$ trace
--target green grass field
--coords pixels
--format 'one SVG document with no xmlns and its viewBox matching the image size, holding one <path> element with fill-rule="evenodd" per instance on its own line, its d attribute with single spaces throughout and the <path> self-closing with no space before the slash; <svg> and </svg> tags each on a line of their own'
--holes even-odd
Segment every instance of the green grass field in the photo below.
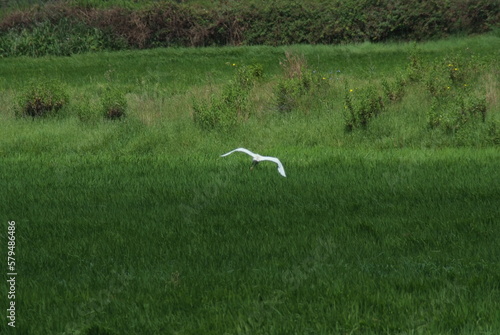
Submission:
<svg viewBox="0 0 500 335">
<path fill-rule="evenodd" d="M 403 99 L 392 103 L 384 99 L 385 109 L 364 128 L 345 131 L 345 97 L 371 86 L 381 92 L 381 82 L 406 74 L 414 45 L 408 44 L 177 49 L 75 55 L 67 58 L 7 58 L 0 61 L 0 206 L 2 253 L 6 260 L 8 221 L 16 221 L 16 328 L 9 327 L 7 317 L 0 324 L 1 334 L 495 334 L 500 333 L 500 152 L 496 138 L 500 111 L 498 98 L 500 37 L 489 35 L 417 44 L 422 70 L 428 76 L 432 66 L 458 60 L 467 68 L 466 84 L 472 94 L 485 98 L 487 109 L 485 120 L 445 121 L 429 128 L 429 112 L 433 105 L 425 79 L 406 84 Z M 193 103 L 218 97 L 226 84 L 233 85 L 237 68 L 261 63 L 264 75 L 247 91 L 249 112 L 229 128 L 204 130 L 193 122 Z M 30 81 L 56 80 L 68 91 L 69 103 L 57 116 L 35 119 L 14 116 L 18 97 Z M 275 87 L 283 80 L 284 51 L 303 55 L 318 86 L 296 99 L 289 113 L 276 112 Z M 128 115 L 121 121 L 108 121 L 91 114 L 99 107 L 99 99 L 109 86 L 125 93 Z M 251 157 L 238 153 L 222 158 L 218 156 L 239 146 L 282 159 L 288 177 L 282 178 L 270 162 L 250 170 Z M 453 101 L 463 95 L 443 93 L 442 118 L 453 116 Z M 1 298 L 4 314 L 10 300 Z M 77 111 L 85 110 L 92 115 L 85 118 Z M 2 298 L 9 289 L 4 280 Z M 4 279 L 9 271 L 4 260 Z M 352 99 L 362 104 L 362 95 Z"/>
</svg>

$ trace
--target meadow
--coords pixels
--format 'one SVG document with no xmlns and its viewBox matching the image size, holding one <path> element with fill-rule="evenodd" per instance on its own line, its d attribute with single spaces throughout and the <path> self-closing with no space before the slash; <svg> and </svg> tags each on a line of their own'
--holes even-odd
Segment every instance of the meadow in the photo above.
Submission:
<svg viewBox="0 0 500 335">
<path fill-rule="evenodd" d="M 498 98 L 500 37 L 495 34 L 416 43 L 270 47 L 178 48 L 81 54 L 69 57 L 5 58 L 0 61 L 0 203 L 2 254 L 6 255 L 8 222 L 16 221 L 16 330 L 8 326 L 5 317 L 0 324 L 1 334 L 496 334 L 500 332 L 500 169 L 500 110 Z M 45 117 L 22 116 L 19 104 L 30 85 L 54 83 L 68 95 L 63 109 Z M 288 177 L 279 176 L 274 165 L 263 163 L 250 171 L 251 158 L 241 153 L 220 159 L 219 155 L 240 146 L 282 159 Z M 111 91 L 126 100 L 125 116 L 115 120 L 105 119 L 102 108 Z M 2 295 L 9 290 L 4 280 Z"/>
</svg>

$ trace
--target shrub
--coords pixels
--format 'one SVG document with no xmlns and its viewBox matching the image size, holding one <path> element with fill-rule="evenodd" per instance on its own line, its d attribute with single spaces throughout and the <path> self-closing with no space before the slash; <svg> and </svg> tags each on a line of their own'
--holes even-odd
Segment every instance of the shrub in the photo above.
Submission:
<svg viewBox="0 0 500 335">
<path fill-rule="evenodd" d="M 126 115 L 127 103 L 123 92 L 115 88 L 107 87 L 104 91 L 101 98 L 102 111 L 105 118 L 111 120 L 120 119 Z"/>
<path fill-rule="evenodd" d="M 356 90 L 349 88 L 346 81 L 344 100 L 345 104 L 344 105 L 345 115 L 344 113 L 345 127 L 346 131 L 351 131 L 358 128 L 366 129 L 370 120 L 380 114 L 384 109 L 384 104 L 381 96 L 373 86 L 368 87 L 362 90 Z"/>
<path fill-rule="evenodd" d="M 274 90 L 277 109 L 280 112 L 290 112 L 297 106 L 301 97 L 308 93 L 311 93 L 315 87 L 319 86 L 319 82 L 315 78 L 312 71 L 309 70 L 306 59 L 303 55 L 297 55 L 287 51 L 285 54 L 285 59 L 280 62 L 283 73 L 283 78 L 279 81 Z"/>
<path fill-rule="evenodd" d="M 208 101 L 198 100 L 193 103 L 193 119 L 196 124 L 203 129 L 208 130 L 220 129 L 226 131 L 236 126 L 239 118 L 245 118 L 248 114 L 248 90 L 233 82 L 231 82 L 223 87 L 222 91 L 218 94 L 213 94 Z"/>
<path fill-rule="evenodd" d="M 304 88 L 303 84 L 301 80 L 296 78 L 290 79 L 284 79 L 278 82 L 277 86 L 276 84 L 274 95 L 275 93 L 276 104 L 277 110 L 284 113 L 292 111 L 297 105 L 299 97 L 303 94 Z"/>
<path fill-rule="evenodd" d="M 448 70 L 438 63 L 433 63 L 430 67 L 428 72 L 427 72 L 424 84 L 428 92 L 431 96 L 435 98 L 440 97 L 440 98 L 445 97 L 450 93 L 453 86 L 447 72 Z"/>
<path fill-rule="evenodd" d="M 482 66 L 481 61 L 473 55 L 461 56 L 456 56 L 448 57 L 441 61 L 435 62 L 430 68 L 427 79 L 425 82 L 426 87 L 433 100 L 431 108 L 427 114 L 428 124 L 430 128 L 435 128 L 440 127 L 449 132 L 454 133 L 465 125 L 472 122 L 480 121 L 484 123 L 486 119 L 487 105 L 485 96 L 480 96 L 473 92 L 468 83 L 475 81 L 476 73 Z"/>
<path fill-rule="evenodd" d="M 249 87 L 253 85 L 255 81 L 262 78 L 263 74 L 263 67 L 259 63 L 255 65 L 245 65 L 238 67 L 237 72 L 237 78 L 238 84 L 242 87 Z"/>
<path fill-rule="evenodd" d="M 34 82 L 29 85 L 25 92 L 21 94 L 18 100 L 18 108 L 15 113 L 20 116 L 41 117 L 49 115 L 54 115 L 64 107 L 68 101 L 68 95 L 60 83 L 56 81 L 42 81 L 38 82 Z"/>
<path fill-rule="evenodd" d="M 383 90 L 385 95 L 389 101 L 394 102 L 400 101 L 403 97 L 405 93 L 406 80 L 403 78 L 399 78 L 399 79 L 391 81 L 389 81 L 385 79 L 382 80 L 382 84 Z"/>
<path fill-rule="evenodd" d="M 263 67 L 259 64 L 254 65 L 245 65 L 238 67 L 234 79 L 225 85 L 219 93 L 212 94 L 208 100 L 195 100 L 193 103 L 193 118 L 195 123 L 203 129 L 208 130 L 220 129 L 226 131 L 233 128 L 238 124 L 239 120 L 244 120 L 249 116 L 248 101 L 248 97 L 255 81 L 263 77 Z"/>
<path fill-rule="evenodd" d="M 480 121 L 484 123 L 486 120 L 487 107 L 485 98 L 476 96 L 464 89 L 459 90 L 455 89 L 446 97 L 434 97 L 431 108 L 428 113 L 428 125 L 432 128 L 441 127 L 447 131 L 454 133 L 468 123 L 476 121 Z"/>
<path fill-rule="evenodd" d="M 467 87 L 468 83 L 473 82 L 477 75 L 484 66 L 481 60 L 474 55 L 469 55 L 467 56 L 458 56 L 448 57 L 442 60 L 432 63 L 429 69 L 425 83 L 428 92 L 434 97 L 443 97 L 449 94 L 455 88 L 460 89 L 464 87 Z"/>
<path fill-rule="evenodd" d="M 406 76 L 409 82 L 417 82 L 421 80 L 424 74 L 423 68 L 423 64 L 421 51 L 417 48 L 417 44 L 414 44 L 412 49 L 408 57 L 409 62 L 407 66 L 406 72 Z"/>
<path fill-rule="evenodd" d="M 465 114 L 472 118 L 476 118 L 481 120 L 482 122 L 486 122 L 486 115 L 487 109 L 486 98 L 473 96 L 467 99 L 463 102 L 462 109 Z"/>
</svg>

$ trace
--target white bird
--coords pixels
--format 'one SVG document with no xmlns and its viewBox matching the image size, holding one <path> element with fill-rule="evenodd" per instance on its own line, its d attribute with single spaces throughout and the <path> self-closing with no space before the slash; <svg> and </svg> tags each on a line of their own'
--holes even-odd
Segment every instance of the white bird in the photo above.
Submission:
<svg viewBox="0 0 500 335">
<path fill-rule="evenodd" d="M 231 154 L 236 151 L 243 152 L 253 157 L 252 166 L 249 168 L 251 169 L 260 162 L 263 161 L 271 161 L 277 164 L 278 166 L 278 172 L 284 177 L 286 177 L 285 171 L 283 166 L 279 159 L 274 157 L 264 156 L 259 155 L 252 152 L 244 148 L 237 148 L 227 153 L 220 156 L 220 157 L 224 157 Z"/>
</svg>

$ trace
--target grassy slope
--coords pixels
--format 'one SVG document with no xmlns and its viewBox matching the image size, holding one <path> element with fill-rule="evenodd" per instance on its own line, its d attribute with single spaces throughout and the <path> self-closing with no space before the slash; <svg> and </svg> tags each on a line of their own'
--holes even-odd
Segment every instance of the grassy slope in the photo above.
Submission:
<svg viewBox="0 0 500 335">
<path fill-rule="evenodd" d="M 360 333 L 496 333 L 500 331 L 499 298 L 499 171 L 500 155 L 497 148 L 447 148 L 432 142 L 433 149 L 421 149 L 423 131 L 413 129 L 415 139 L 403 143 L 403 149 L 378 150 L 399 143 L 393 132 L 383 138 L 381 128 L 399 129 L 416 108 L 404 107 L 404 117 L 379 118 L 368 133 L 343 134 L 338 115 L 324 107 L 337 104 L 320 97 L 307 113 L 294 113 L 284 117 L 266 113 L 268 101 L 255 105 L 265 107 L 234 133 L 203 133 L 193 126 L 189 116 L 190 94 L 205 94 L 233 76 L 232 63 L 263 63 L 266 76 L 262 92 L 278 73 L 282 49 L 262 48 L 162 50 L 40 59 L 8 59 L 1 61 L 1 154 L 2 190 L 0 201 L 1 221 L 16 220 L 18 243 L 18 323 L 20 332 L 79 334 L 92 327 L 114 334 L 131 333 L 216 333 Z M 65 80 L 73 97 L 94 95 L 109 81 L 129 90 L 130 118 L 124 122 L 82 123 L 72 116 L 40 121 L 15 120 L 10 111 L 15 92 L 31 78 L 50 76 Z M 292 47 L 308 56 L 309 64 L 325 74 L 338 69 L 353 82 L 363 84 L 366 78 L 390 77 L 398 69 L 405 66 L 410 45 L 361 45 L 337 47 Z M 421 44 L 426 57 L 442 57 L 467 47 L 495 58 L 497 38 L 483 37 Z M 250 173 L 248 156 L 217 157 L 239 144 L 266 154 L 277 154 L 284 162 L 288 178 L 280 177 L 273 166 L 262 164 Z M 420 105 L 418 95 L 407 98 Z M 8 333 L 3 321 L 0 331 Z M 328 98 L 341 96 L 334 92 Z"/>
<path fill-rule="evenodd" d="M 388 147 L 438 147 L 456 143 L 448 136 L 441 136 L 440 131 L 428 132 L 426 128 L 426 113 L 430 106 L 430 99 L 420 87 L 409 87 L 403 102 L 389 107 L 389 112 L 376 119 L 368 131 L 347 135 L 343 131 L 343 108 L 344 80 L 348 80 L 354 89 L 361 88 L 371 82 L 379 83 L 382 78 L 390 79 L 405 71 L 409 54 L 413 48 L 411 44 L 374 45 L 362 44 L 354 46 L 297 46 L 285 48 L 255 47 L 234 48 L 172 49 L 81 55 L 65 58 L 46 58 L 36 59 L 20 58 L 4 59 L 0 65 L 2 76 L 0 80 L 0 115 L 8 133 L 18 134 L 11 147 L 13 136 L 4 136 L 1 150 L 19 152 L 18 144 L 25 136 L 28 144 L 23 150 L 31 151 L 31 141 L 37 145 L 48 141 L 55 144 L 55 152 L 62 149 L 51 136 L 45 136 L 45 132 L 65 133 L 66 129 L 75 136 L 66 137 L 68 151 L 87 150 L 73 143 L 81 137 L 87 138 L 87 133 L 95 133 L 97 141 L 105 140 L 105 134 L 125 135 L 124 142 L 137 144 L 143 150 L 153 151 L 165 149 L 155 141 L 165 144 L 164 133 L 172 134 L 167 143 L 186 133 L 196 132 L 190 119 L 192 100 L 208 96 L 233 77 L 235 70 L 232 64 L 240 65 L 259 63 L 264 67 L 264 80 L 253 91 L 251 108 L 254 116 L 230 138 L 231 146 L 243 144 L 251 135 L 256 146 L 299 145 L 369 146 Z M 130 107 L 129 126 L 148 135 L 128 141 L 133 132 L 113 132 L 101 124 L 90 128 L 65 120 L 70 127 L 55 130 L 48 121 L 34 132 L 24 132 L 26 124 L 12 119 L 12 109 L 18 92 L 30 81 L 44 78 L 61 80 L 67 86 L 72 102 L 68 112 L 74 116 L 80 102 L 95 105 L 106 86 L 118 87 L 126 92 Z M 326 78 L 329 83 L 327 92 L 321 92 L 308 101 L 303 109 L 286 117 L 278 117 L 273 113 L 272 90 L 280 71 L 279 61 L 284 59 L 284 49 L 305 54 L 310 67 Z M 442 60 L 459 54 L 478 55 L 478 61 L 494 64 L 499 55 L 500 38 L 491 35 L 420 44 L 419 49 L 424 60 Z M 499 120 L 498 85 L 498 70 L 491 64 L 492 68 L 485 67 L 488 76 L 473 84 L 473 89 L 489 96 L 490 112 L 487 118 Z M 183 139 L 190 143 L 203 146 L 203 135 Z M 122 142 L 122 149 L 129 152 L 137 149 L 124 147 Z"/>
<path fill-rule="evenodd" d="M 79 55 L 59 58 L 44 57 L 36 59 L 24 58 L 7 58 L 2 60 L 1 68 L 3 80 L 0 87 L 4 88 L 21 85 L 31 78 L 44 77 L 62 79 L 70 85 L 95 84 L 106 80 L 104 73 L 111 70 L 120 84 L 137 84 L 137 79 L 152 77 L 158 81 L 158 85 L 169 87 L 178 83 L 190 86 L 196 83 L 202 84 L 211 79 L 226 80 L 231 76 L 231 68 L 228 63 L 247 64 L 258 63 L 262 64 L 266 75 L 276 75 L 279 71 L 279 61 L 284 58 L 284 50 L 296 51 L 305 55 L 311 67 L 320 71 L 340 71 L 355 76 L 382 76 L 391 74 L 407 65 L 409 52 L 413 49 L 413 44 L 365 44 L 338 46 L 294 46 L 274 48 L 270 47 L 236 47 L 185 49 L 160 49 Z M 466 38 L 453 38 L 448 40 L 422 43 L 417 46 L 425 58 L 442 58 L 470 52 L 494 58 L 498 56 L 499 38 L 493 34 Z"/>
</svg>

